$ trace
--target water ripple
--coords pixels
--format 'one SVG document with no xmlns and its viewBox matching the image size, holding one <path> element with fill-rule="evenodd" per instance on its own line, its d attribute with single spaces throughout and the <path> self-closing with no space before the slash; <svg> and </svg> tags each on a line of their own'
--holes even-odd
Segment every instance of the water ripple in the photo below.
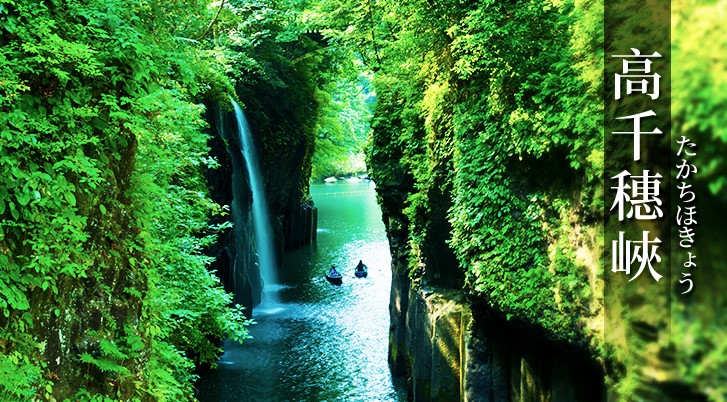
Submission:
<svg viewBox="0 0 727 402">
<path fill-rule="evenodd" d="M 286 253 L 284 260 L 285 269 L 279 275 L 282 284 L 274 288 L 276 302 L 254 307 L 254 317 L 257 322 L 250 330 L 254 338 L 241 345 L 227 341 L 218 369 L 203 377 L 199 384 L 199 400 L 204 401 L 404 401 L 400 387 L 394 384 L 387 364 L 389 316 L 388 308 L 391 280 L 389 248 L 379 210 L 372 187 L 364 183 L 341 183 L 335 186 L 312 186 L 312 194 L 319 211 L 319 229 L 317 243 Z M 342 286 L 330 285 L 322 274 L 333 263 L 344 276 Z M 369 269 L 369 278 L 360 279 L 353 276 L 355 264 L 362 259 Z"/>
</svg>

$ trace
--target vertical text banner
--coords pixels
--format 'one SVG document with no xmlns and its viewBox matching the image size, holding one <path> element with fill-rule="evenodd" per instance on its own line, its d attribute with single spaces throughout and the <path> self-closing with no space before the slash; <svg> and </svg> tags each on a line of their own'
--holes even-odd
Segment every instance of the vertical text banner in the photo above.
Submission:
<svg viewBox="0 0 727 402">
<path fill-rule="evenodd" d="M 604 278 L 605 336 L 609 344 L 618 345 L 632 358 L 638 359 L 640 354 L 656 354 L 669 347 L 671 298 L 676 272 L 672 270 L 671 244 L 672 205 L 671 90 L 670 1 L 604 0 L 604 139 L 605 143 L 604 200 Z"/>
</svg>

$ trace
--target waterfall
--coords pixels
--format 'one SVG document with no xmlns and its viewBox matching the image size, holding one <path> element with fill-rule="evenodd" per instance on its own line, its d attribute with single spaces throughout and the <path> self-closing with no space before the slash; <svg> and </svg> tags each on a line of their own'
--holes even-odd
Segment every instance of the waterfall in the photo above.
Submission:
<svg viewBox="0 0 727 402">
<path fill-rule="evenodd" d="M 242 153 L 247 165 L 248 177 L 252 192 L 252 201 L 253 223 L 256 247 L 259 261 L 260 272 L 263 282 L 263 288 L 264 296 L 270 297 L 271 292 L 265 292 L 266 287 L 269 291 L 277 282 L 275 257 L 271 228 L 266 199 L 259 169 L 259 163 L 252 138 L 251 131 L 241 108 L 235 101 L 231 99 L 234 108 L 238 126 L 238 138 L 242 148 Z"/>
</svg>

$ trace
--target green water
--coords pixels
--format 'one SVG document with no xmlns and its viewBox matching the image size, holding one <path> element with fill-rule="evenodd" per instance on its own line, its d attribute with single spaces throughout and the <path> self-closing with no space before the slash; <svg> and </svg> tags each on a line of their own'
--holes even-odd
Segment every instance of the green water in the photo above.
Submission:
<svg viewBox="0 0 727 402">
<path fill-rule="evenodd" d="M 199 400 L 207 401 L 404 401 L 400 386 L 394 384 L 387 363 L 389 317 L 388 307 L 391 283 L 390 258 L 388 244 L 372 182 L 353 183 L 339 182 L 335 184 L 313 185 L 310 192 L 319 211 L 318 238 L 315 243 L 286 253 L 283 260 L 284 268 L 278 274 L 281 284 L 274 288 L 276 303 L 265 302 L 254 310 L 254 318 L 258 323 L 250 328 L 254 338 L 240 345 L 228 341 L 218 369 L 202 377 L 199 386 Z M 330 285 L 322 275 L 333 263 L 345 277 L 341 286 Z M 353 271 L 360 259 L 369 267 L 369 278 L 355 279 Z"/>
</svg>

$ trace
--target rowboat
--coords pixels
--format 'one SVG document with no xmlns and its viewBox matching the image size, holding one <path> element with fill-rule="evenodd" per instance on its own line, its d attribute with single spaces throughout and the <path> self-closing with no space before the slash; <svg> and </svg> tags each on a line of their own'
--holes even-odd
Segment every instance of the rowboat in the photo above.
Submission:
<svg viewBox="0 0 727 402">
<path fill-rule="evenodd" d="M 325 274 L 325 278 L 332 284 L 337 285 L 341 285 L 342 283 L 342 275 L 336 271 L 334 270 L 330 270 Z"/>
<path fill-rule="evenodd" d="M 354 272 L 355 276 L 359 278 L 363 278 L 367 277 L 368 271 L 368 267 L 364 264 L 360 264 L 355 268 Z"/>
</svg>

